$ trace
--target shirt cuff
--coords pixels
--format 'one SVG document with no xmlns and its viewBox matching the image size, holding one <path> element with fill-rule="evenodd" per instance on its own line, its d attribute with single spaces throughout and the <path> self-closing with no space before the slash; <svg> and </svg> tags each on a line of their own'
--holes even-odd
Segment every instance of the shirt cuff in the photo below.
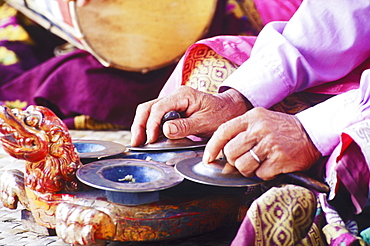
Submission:
<svg viewBox="0 0 370 246">
<path fill-rule="evenodd" d="M 359 106 L 360 104 L 359 90 L 352 90 L 337 96 L 335 96 L 322 103 L 301 112 L 296 115 L 316 147 L 320 152 L 324 156 L 330 155 L 334 149 L 339 143 L 341 134 L 344 128 L 362 119 Z"/>
</svg>

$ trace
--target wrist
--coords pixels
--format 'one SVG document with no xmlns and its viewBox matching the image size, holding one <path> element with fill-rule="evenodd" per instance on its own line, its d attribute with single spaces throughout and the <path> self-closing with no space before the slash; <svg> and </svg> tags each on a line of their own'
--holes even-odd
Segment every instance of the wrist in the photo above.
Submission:
<svg viewBox="0 0 370 246">
<path fill-rule="evenodd" d="M 235 89 L 231 88 L 218 95 L 226 100 L 230 101 L 231 105 L 233 105 L 234 109 L 236 109 L 237 114 L 239 115 L 243 114 L 253 108 L 253 106 L 249 100 L 242 94 L 238 91 Z"/>
</svg>

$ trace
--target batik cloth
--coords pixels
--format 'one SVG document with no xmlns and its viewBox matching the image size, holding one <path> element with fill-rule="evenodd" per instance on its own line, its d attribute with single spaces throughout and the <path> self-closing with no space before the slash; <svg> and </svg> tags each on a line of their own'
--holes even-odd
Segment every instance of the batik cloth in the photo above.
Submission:
<svg viewBox="0 0 370 246">
<path fill-rule="evenodd" d="M 335 209 L 329 205 L 326 199 L 326 194 L 316 192 L 300 186 L 289 184 L 271 188 L 252 203 L 242 224 L 235 238 L 232 243 L 232 246 L 273 245 L 286 246 L 290 245 L 313 246 L 322 246 L 327 245 L 338 246 L 359 245 L 363 246 L 368 245 L 358 234 L 358 228 L 355 222 L 351 220 L 344 222 Z"/>
</svg>

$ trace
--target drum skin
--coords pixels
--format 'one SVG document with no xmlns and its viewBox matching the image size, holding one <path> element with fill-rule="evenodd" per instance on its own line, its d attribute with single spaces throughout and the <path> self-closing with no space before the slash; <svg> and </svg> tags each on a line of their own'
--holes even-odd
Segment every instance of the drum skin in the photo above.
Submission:
<svg viewBox="0 0 370 246">
<path fill-rule="evenodd" d="M 136 71 L 154 70 L 172 63 L 178 59 L 185 51 L 189 46 L 198 40 L 205 34 L 210 23 L 213 17 L 217 1 L 213 0 L 154 0 L 111 0 L 107 1 L 99 0 L 91 0 L 91 2 L 85 6 L 76 8 L 78 24 L 83 34 L 87 44 L 98 56 L 107 61 L 109 65 L 127 70 Z"/>
</svg>

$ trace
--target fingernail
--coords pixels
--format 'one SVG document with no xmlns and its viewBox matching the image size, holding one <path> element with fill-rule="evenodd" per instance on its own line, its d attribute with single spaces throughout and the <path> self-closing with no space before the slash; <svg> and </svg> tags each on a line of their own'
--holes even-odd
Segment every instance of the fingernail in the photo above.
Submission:
<svg viewBox="0 0 370 246">
<path fill-rule="evenodd" d="M 176 125 L 174 124 L 167 123 L 169 130 L 169 134 L 172 135 L 176 134 L 178 133 L 178 129 Z"/>
<path fill-rule="evenodd" d="M 210 155 L 209 151 L 204 151 L 203 158 L 202 159 L 203 163 L 207 163 L 206 164 L 210 162 Z"/>
</svg>

